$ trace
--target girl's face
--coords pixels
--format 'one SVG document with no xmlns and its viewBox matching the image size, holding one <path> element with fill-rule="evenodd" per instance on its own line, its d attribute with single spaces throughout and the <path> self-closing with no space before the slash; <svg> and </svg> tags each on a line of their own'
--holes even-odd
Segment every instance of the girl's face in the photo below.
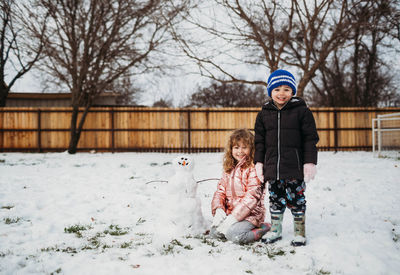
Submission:
<svg viewBox="0 0 400 275">
<path fill-rule="evenodd" d="M 286 85 L 282 85 L 273 89 L 271 93 L 271 96 L 276 106 L 280 109 L 292 98 L 293 94 L 292 88 Z"/>
<path fill-rule="evenodd" d="M 235 160 L 239 162 L 241 161 L 243 157 L 248 156 L 249 156 L 250 152 L 250 147 L 246 144 L 241 141 L 240 141 L 232 146 L 232 155 Z"/>
</svg>

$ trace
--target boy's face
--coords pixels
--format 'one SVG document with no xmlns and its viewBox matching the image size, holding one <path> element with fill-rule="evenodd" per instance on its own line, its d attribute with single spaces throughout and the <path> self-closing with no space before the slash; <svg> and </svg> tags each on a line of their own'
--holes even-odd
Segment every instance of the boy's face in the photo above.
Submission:
<svg viewBox="0 0 400 275">
<path fill-rule="evenodd" d="M 271 96 L 275 104 L 278 108 L 282 108 L 293 96 L 293 93 L 292 88 L 286 85 L 282 85 L 273 89 L 271 93 Z"/>
</svg>

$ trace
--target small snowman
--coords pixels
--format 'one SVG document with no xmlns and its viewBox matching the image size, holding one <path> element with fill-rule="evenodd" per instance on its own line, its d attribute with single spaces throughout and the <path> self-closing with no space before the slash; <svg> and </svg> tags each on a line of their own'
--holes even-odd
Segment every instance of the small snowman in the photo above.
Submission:
<svg viewBox="0 0 400 275">
<path fill-rule="evenodd" d="M 206 223 L 201 210 L 201 202 L 197 195 L 197 183 L 193 176 L 194 162 L 192 158 L 188 156 L 180 156 L 174 159 L 173 164 L 175 174 L 168 180 L 169 206 L 171 222 L 182 229 L 186 233 L 203 233 L 206 229 Z"/>
</svg>

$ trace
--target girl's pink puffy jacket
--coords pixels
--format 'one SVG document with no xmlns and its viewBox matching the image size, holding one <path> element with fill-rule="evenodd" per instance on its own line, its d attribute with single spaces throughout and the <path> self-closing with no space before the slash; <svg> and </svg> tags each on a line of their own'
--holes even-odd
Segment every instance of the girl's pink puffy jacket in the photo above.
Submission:
<svg viewBox="0 0 400 275">
<path fill-rule="evenodd" d="M 221 208 L 225 211 L 227 215 L 232 214 L 238 221 L 247 220 L 257 227 L 264 221 L 265 214 L 264 199 L 265 193 L 261 186 L 261 183 L 256 176 L 255 169 L 253 163 L 250 167 L 242 168 L 243 162 L 239 162 L 237 166 L 229 173 L 224 172 L 217 186 L 217 190 L 214 194 L 211 204 L 213 217 L 217 208 Z"/>
</svg>

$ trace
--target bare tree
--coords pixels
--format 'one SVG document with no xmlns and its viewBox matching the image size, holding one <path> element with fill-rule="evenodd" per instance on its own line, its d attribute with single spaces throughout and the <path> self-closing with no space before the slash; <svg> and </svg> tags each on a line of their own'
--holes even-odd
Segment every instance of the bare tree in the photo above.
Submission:
<svg viewBox="0 0 400 275">
<path fill-rule="evenodd" d="M 335 50 L 335 54 L 319 70 L 321 74 L 321 78 L 312 81 L 313 85 L 311 100 L 314 104 L 326 106 L 377 106 L 381 103 L 394 101 L 396 96 L 391 69 L 383 59 L 383 53 L 392 52 L 396 52 L 396 47 L 391 38 L 396 36 L 396 31 L 395 16 L 399 14 L 398 0 L 371 0 L 365 1 L 356 5 L 349 15 L 352 21 L 357 21 L 359 24 L 354 24 L 350 34 L 348 47 Z"/>
<path fill-rule="evenodd" d="M 157 67 L 152 61 L 152 56 L 166 40 L 166 28 L 169 24 L 173 25 L 178 15 L 189 5 L 187 0 L 150 0 L 146 1 L 128 0 L 35 0 L 41 12 L 49 14 L 50 20 L 46 34 L 44 53 L 48 58 L 41 64 L 43 69 L 53 75 L 58 85 L 65 85 L 72 92 L 72 112 L 70 130 L 70 141 L 68 152 L 72 154 L 76 152 L 82 129 L 89 110 L 95 98 L 121 77 L 141 74 Z M 39 20 L 42 16 L 39 12 L 35 20 Z M 79 116 L 80 107 L 83 107 L 83 113 Z"/>
<path fill-rule="evenodd" d="M 210 19 L 208 25 L 197 20 L 195 16 L 188 17 L 188 22 L 202 30 L 213 37 L 203 41 L 199 41 L 186 35 L 182 29 L 175 29 L 174 33 L 184 52 L 198 64 L 202 75 L 222 82 L 239 82 L 266 86 L 266 80 L 252 80 L 247 77 L 242 77 L 233 71 L 231 64 L 226 64 L 226 60 L 250 66 L 259 70 L 266 70 L 273 71 L 280 67 L 291 67 L 302 75 L 298 84 L 298 95 L 302 96 L 306 86 L 315 75 L 317 70 L 335 50 L 345 42 L 353 22 L 349 20 L 348 14 L 353 7 L 348 5 L 348 1 L 327 0 L 317 1 L 303 1 L 253 0 L 249 1 L 231 0 L 214 0 L 217 6 L 223 9 L 225 18 L 212 14 L 215 20 Z M 200 50 L 201 46 L 215 43 L 216 39 L 223 42 L 228 46 L 217 49 L 212 53 Z M 229 47 L 229 51 L 225 50 Z"/>
<path fill-rule="evenodd" d="M 112 93 L 116 95 L 116 104 L 121 106 L 122 105 L 136 105 L 140 96 L 143 92 L 143 90 L 134 83 L 132 83 L 132 78 L 128 75 L 126 76 L 121 76 L 107 87 L 105 88 L 104 93 Z"/>
<path fill-rule="evenodd" d="M 172 107 L 173 105 L 172 100 L 170 99 L 163 99 L 163 98 L 158 100 L 153 103 L 152 107 Z"/>
<path fill-rule="evenodd" d="M 30 17 L 30 9 L 28 4 L 23 5 L 13 0 L 2 0 L 0 3 L 0 16 L 1 20 L 0 37 L 0 107 L 4 107 L 9 92 L 18 79 L 28 72 L 39 58 L 42 50 L 42 33 L 45 29 L 46 23 L 46 14 L 41 22 L 42 24 L 38 26 L 31 24 L 27 24 Z M 29 35 L 29 31 L 31 27 L 36 27 L 37 33 L 36 39 L 28 39 Z"/>
<path fill-rule="evenodd" d="M 265 89 L 261 86 L 256 86 L 252 88 L 251 86 L 240 83 L 222 83 L 214 81 L 209 87 L 202 88 L 193 94 L 190 99 L 189 107 L 258 107 L 262 104 L 267 101 L 268 97 L 265 92 Z"/>
</svg>

